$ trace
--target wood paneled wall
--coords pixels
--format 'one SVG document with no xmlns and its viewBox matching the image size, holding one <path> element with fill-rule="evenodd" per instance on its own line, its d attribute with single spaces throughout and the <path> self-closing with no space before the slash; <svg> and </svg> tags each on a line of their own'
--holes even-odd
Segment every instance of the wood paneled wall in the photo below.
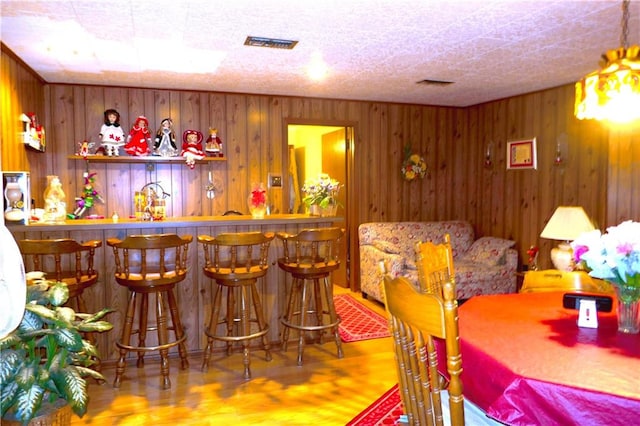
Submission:
<svg viewBox="0 0 640 426">
<path fill-rule="evenodd" d="M 638 129 L 611 131 L 601 123 L 576 120 L 573 116 L 573 89 L 570 85 L 465 108 L 457 108 L 261 95 L 54 84 L 41 84 L 32 76 L 29 90 L 19 91 L 14 101 L 5 101 L 8 109 L 15 111 L 30 103 L 51 114 L 46 116 L 48 151 L 37 158 L 47 158 L 45 167 L 28 157 L 36 203 L 41 204 L 46 174 L 60 174 L 69 200 L 79 194 L 85 163 L 66 159 L 83 139 L 96 140 L 104 109 L 115 108 L 121 113 L 121 122 L 127 130 L 137 115 L 146 114 L 154 131 L 163 117 L 172 116 L 180 132 L 190 128 L 205 132 L 209 126 L 216 126 L 225 145 L 226 162 L 216 162 L 191 169 L 182 164 L 158 165 L 154 172 L 147 172 L 143 164 L 90 164 L 91 170 L 98 172 L 97 185 L 106 202 L 96 206 L 93 212 L 108 215 L 117 210 L 120 215 L 131 213 L 131 193 L 150 179 L 157 180 L 171 193 L 169 215 L 216 215 L 228 209 L 246 210 L 246 197 L 252 182 L 265 182 L 268 172 L 287 174 L 283 124 L 287 120 L 347 121 L 355 123 L 353 180 L 349 183 L 354 200 L 350 233 L 354 242 L 358 223 L 378 221 L 467 219 L 473 223 L 478 236 L 493 235 L 514 239 L 522 261 L 526 261 L 526 251 L 531 244 L 541 247 L 541 267 L 551 267 L 547 252 L 557 242 L 540 239 L 539 234 L 557 205 L 581 205 L 602 229 L 625 219 L 640 219 L 638 200 L 640 181 Z M 506 170 L 506 141 L 531 137 L 537 137 L 538 170 Z M 430 170 L 424 180 L 407 182 L 399 175 L 405 144 L 424 156 Z M 14 87 L 29 73 L 3 51 L 3 86 Z M 213 202 L 203 197 L 209 169 L 220 187 Z M 13 157 L 4 153 L 17 151 L 12 140 L 3 143 L 3 167 L 15 167 Z M 492 145 L 492 168 L 483 166 L 488 143 Z M 563 162 L 557 166 L 554 161 L 559 143 Z M 16 69 L 5 79 L 5 68 Z M 3 124 L 9 118 L 2 107 Z M 283 212 L 281 198 L 275 204 Z M 8 140 L 3 125 L 3 141 Z"/>
</svg>

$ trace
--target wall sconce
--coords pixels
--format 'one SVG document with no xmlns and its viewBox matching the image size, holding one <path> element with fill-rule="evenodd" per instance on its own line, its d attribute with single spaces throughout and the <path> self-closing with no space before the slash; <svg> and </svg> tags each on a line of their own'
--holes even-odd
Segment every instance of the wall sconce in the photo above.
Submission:
<svg viewBox="0 0 640 426">
<path fill-rule="evenodd" d="M 492 142 L 490 142 L 487 146 L 485 153 L 484 164 L 485 168 L 491 168 L 492 166 Z"/>
<path fill-rule="evenodd" d="M 565 160 L 567 153 L 567 134 L 561 134 L 557 139 L 554 161 L 555 166 L 559 166 L 563 164 Z"/>
</svg>

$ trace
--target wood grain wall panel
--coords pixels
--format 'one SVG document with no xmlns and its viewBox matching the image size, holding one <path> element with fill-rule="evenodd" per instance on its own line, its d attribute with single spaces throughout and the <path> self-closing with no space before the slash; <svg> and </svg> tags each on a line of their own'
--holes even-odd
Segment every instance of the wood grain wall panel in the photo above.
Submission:
<svg viewBox="0 0 640 426">
<path fill-rule="evenodd" d="M 152 177 L 170 185 L 172 214 L 218 214 L 231 208 L 246 211 L 246 199 L 252 181 L 266 182 L 268 172 L 283 173 L 285 186 L 289 184 L 283 135 L 285 120 L 348 120 L 356 123 L 352 188 L 357 188 L 352 226 L 371 221 L 470 219 L 478 235 L 495 235 L 514 239 L 522 261 L 526 261 L 526 251 L 532 243 L 541 247 L 541 266 L 550 266 L 548 251 L 556 242 L 538 238 L 543 226 L 559 204 L 580 204 L 602 228 L 629 217 L 637 219 L 640 167 L 636 133 L 612 133 L 605 124 L 576 120 L 573 116 L 573 85 L 569 85 L 461 109 L 361 101 L 351 101 L 206 92 L 44 84 L 2 49 L 2 167 L 31 170 L 34 199 L 40 206 L 47 174 L 60 173 L 68 200 L 78 194 L 84 163 L 65 158 L 74 152 L 75 143 L 87 138 L 96 141 L 105 108 L 117 108 L 121 113 L 121 123 L 127 130 L 137 115 L 146 114 L 154 132 L 163 117 L 172 116 L 180 136 L 189 123 L 205 134 L 210 125 L 218 128 L 228 161 L 198 165 L 192 172 L 183 163 L 156 165 L 156 171 L 147 173 L 143 164 L 89 164 L 98 173 L 96 184 L 105 197 L 105 205 L 98 204 L 91 212 L 108 215 L 116 208 L 119 214 L 131 214 L 131 192 Z M 49 148 L 46 154 L 28 153 L 11 140 L 10 122 L 31 104 L 39 115 L 51 111 L 46 125 Z M 506 170 L 506 141 L 534 136 L 538 138 L 538 170 Z M 429 171 L 424 180 L 405 182 L 400 173 L 404 144 L 425 157 Z M 213 201 L 204 198 L 204 186 L 210 169 L 219 188 Z M 553 164 L 558 140 L 564 141 L 562 165 Z M 492 167 L 485 168 L 483 162 L 488 143 L 492 143 Z M 286 196 L 272 197 L 285 210 Z"/>
<path fill-rule="evenodd" d="M 33 169 L 44 169 L 46 165 L 46 155 L 27 148 L 22 142 L 20 134 L 23 130 L 20 115 L 24 113 L 34 112 L 38 118 L 40 124 L 45 126 L 46 139 L 48 143 L 50 129 L 47 125 L 44 97 L 44 83 L 16 57 L 2 45 L 2 53 L 0 61 L 0 169 L 7 171 L 29 171 Z M 40 188 L 36 186 L 36 191 Z"/>
</svg>

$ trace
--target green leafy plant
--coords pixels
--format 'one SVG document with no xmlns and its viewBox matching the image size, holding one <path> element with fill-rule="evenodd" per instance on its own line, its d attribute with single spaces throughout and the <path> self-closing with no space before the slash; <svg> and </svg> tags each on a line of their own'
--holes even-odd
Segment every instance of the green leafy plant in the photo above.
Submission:
<svg viewBox="0 0 640 426">
<path fill-rule="evenodd" d="M 336 198 L 341 185 L 337 180 L 333 179 L 327 174 L 319 174 L 318 179 L 306 180 L 301 190 L 306 194 L 302 201 L 308 206 L 317 205 L 322 207 L 326 207 L 331 203 L 337 203 Z"/>
<path fill-rule="evenodd" d="M 86 376 L 105 381 L 103 375 L 89 367 L 97 362 L 98 352 L 94 345 L 82 337 L 82 332 L 102 332 L 112 329 L 112 324 L 101 319 L 111 310 L 106 308 L 95 314 L 77 313 L 71 308 L 63 306 L 70 294 L 65 283 L 49 281 L 41 278 L 27 287 L 27 296 L 24 316 L 18 328 L 0 340 L 0 374 L 2 418 L 11 418 L 26 424 L 33 418 L 41 414 L 41 410 L 47 403 L 54 404 L 60 400 L 66 401 L 80 418 L 86 413 L 88 400 Z"/>
</svg>

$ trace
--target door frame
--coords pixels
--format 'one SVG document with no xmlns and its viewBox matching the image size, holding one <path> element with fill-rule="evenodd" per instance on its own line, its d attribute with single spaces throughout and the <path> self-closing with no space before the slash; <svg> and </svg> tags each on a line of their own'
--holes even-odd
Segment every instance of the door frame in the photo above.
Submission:
<svg viewBox="0 0 640 426">
<path fill-rule="evenodd" d="M 345 210 L 346 214 L 344 218 L 346 234 L 345 232 L 347 251 L 347 284 L 351 291 L 358 291 L 357 283 L 359 271 L 357 259 L 359 259 L 358 249 L 357 220 L 358 216 L 357 205 L 354 195 L 358 193 L 358 187 L 354 172 L 355 156 L 355 139 L 358 134 L 358 122 L 347 120 L 317 119 L 283 118 L 283 135 L 282 148 L 283 152 L 288 153 L 288 125 L 326 126 L 345 127 L 345 161 L 347 181 L 344 183 L 347 193 Z M 286 154 L 286 162 L 283 166 L 283 182 L 284 188 L 290 188 L 289 175 L 289 155 Z M 290 206 L 289 191 L 283 191 L 283 206 Z"/>
</svg>

